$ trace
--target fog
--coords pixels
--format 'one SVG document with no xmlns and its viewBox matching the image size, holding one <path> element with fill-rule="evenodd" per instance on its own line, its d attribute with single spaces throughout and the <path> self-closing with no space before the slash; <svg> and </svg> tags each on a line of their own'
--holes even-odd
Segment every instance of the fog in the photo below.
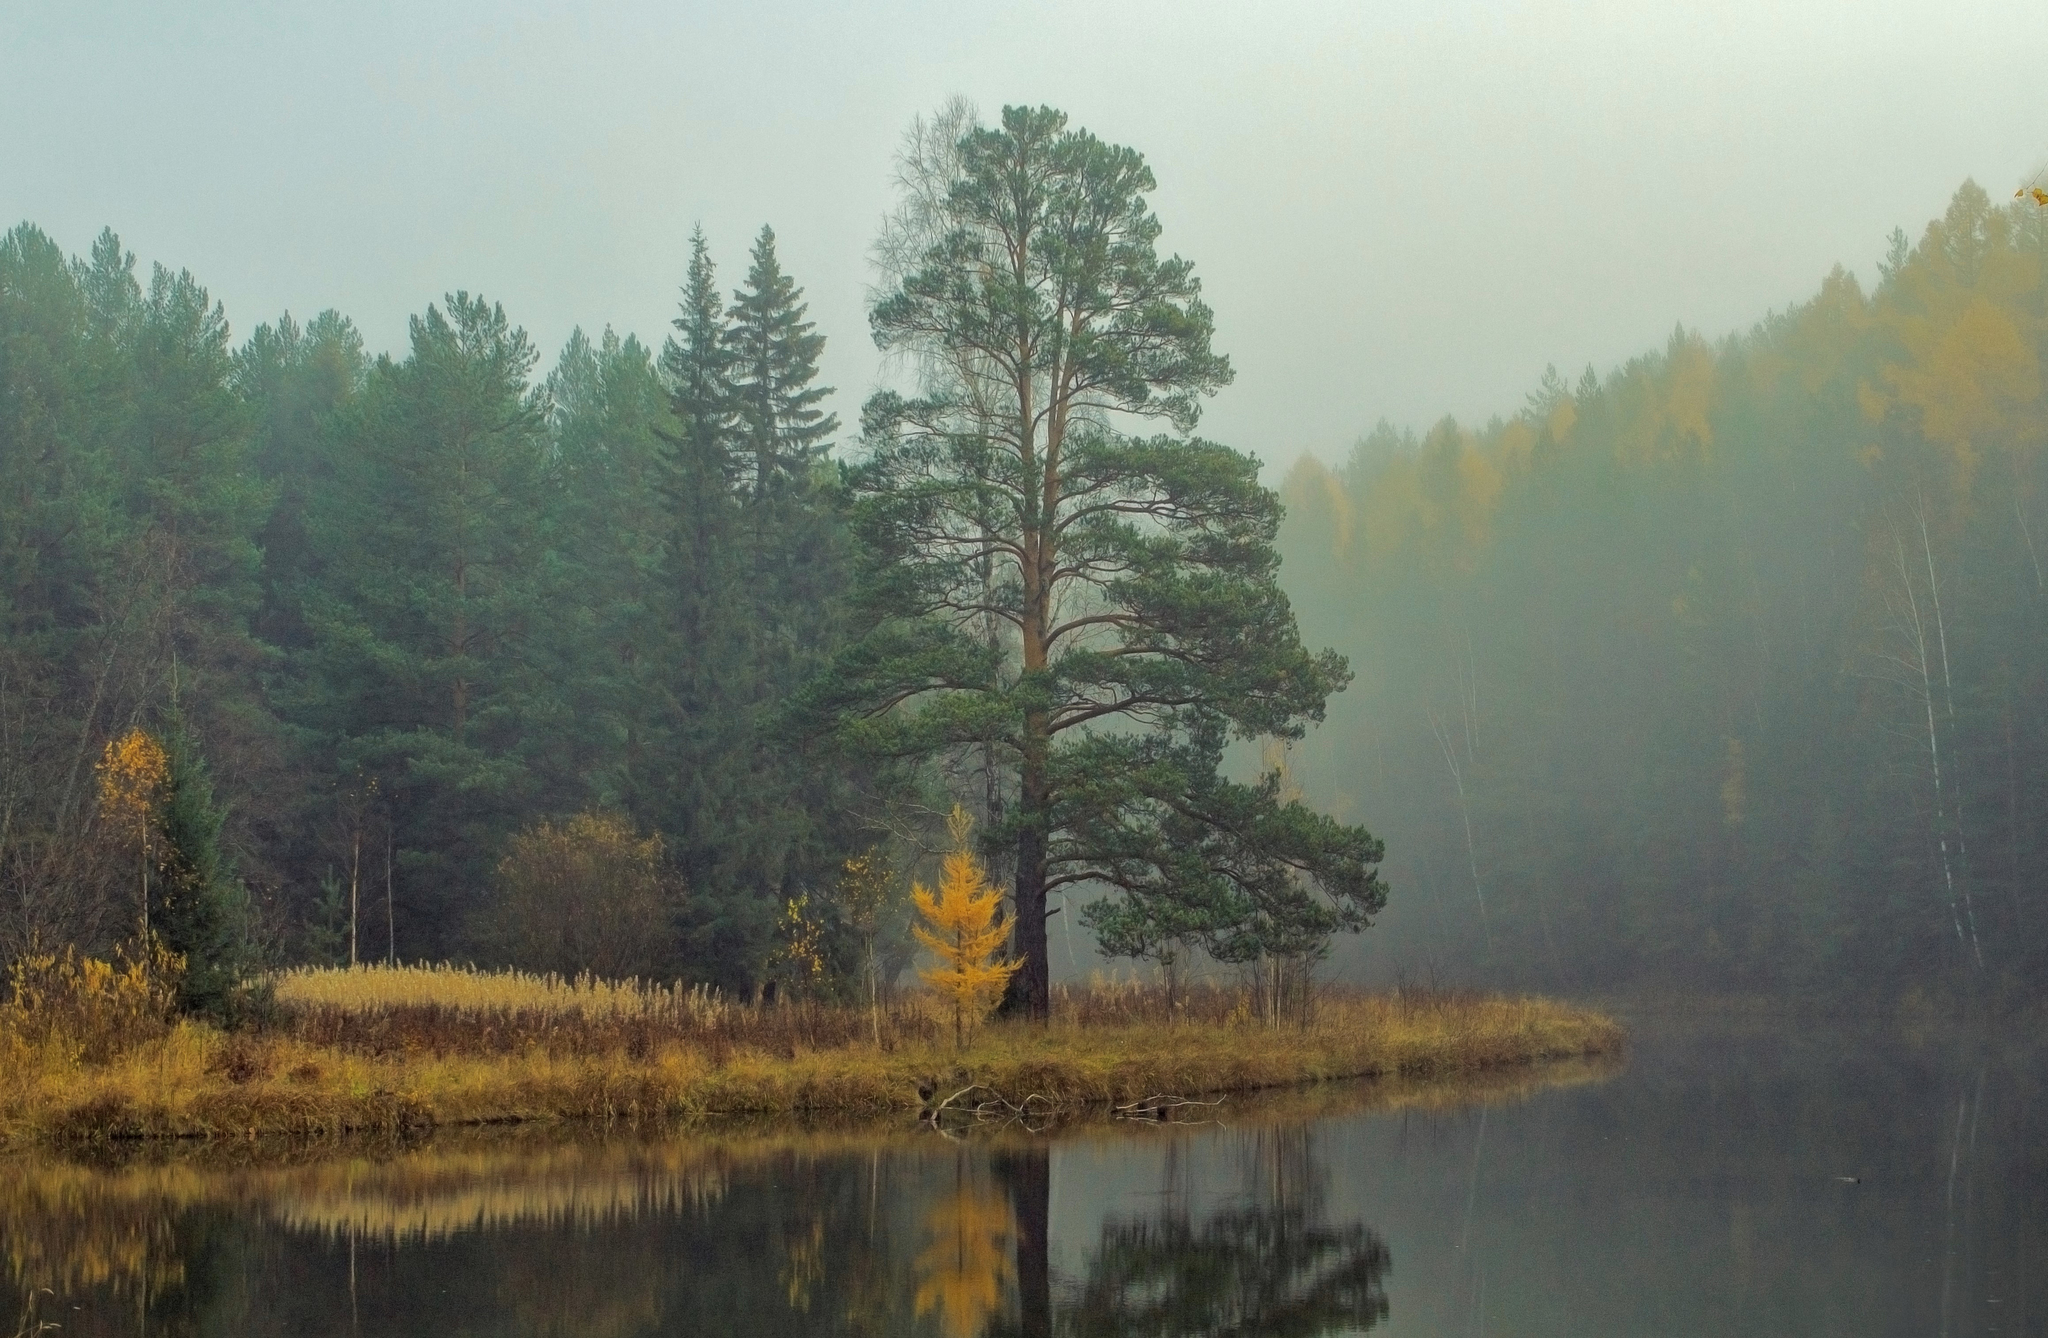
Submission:
<svg viewBox="0 0 2048 1338">
<path fill-rule="evenodd" d="M 1274 1009 L 1335 939 L 1331 976 L 1530 987 L 2034 997 L 2048 965 L 2048 922 L 2031 903 L 2048 828 L 2048 439 L 2043 434 L 2048 202 L 2041 92 L 2048 10 L 2040 7 L 1532 5 L 953 8 L 389 7 L 281 17 L 261 6 L 12 8 L 0 34 L 0 452 L 0 942 L 113 944 L 131 913 L 117 753 L 194 800 L 178 868 L 203 869 L 224 927 L 191 935 L 296 961 L 357 961 L 369 887 L 377 953 L 697 979 L 754 992 L 781 978 L 893 979 L 915 958 L 901 882 L 932 866 L 956 801 L 1014 905 L 1018 961 L 1074 976 L 1119 957 L 1272 971 Z M 603 914 L 543 872 L 569 849 L 605 863 Z M 987 134 L 931 133 L 909 169 L 905 133 L 964 98 Z M 1046 212 L 1009 233 L 1013 182 L 1041 170 Z M 1139 182 L 1077 127 L 1146 155 L 1157 189 Z M 864 879 L 889 911 L 810 911 Z M 151 914 L 149 803 L 141 799 L 141 920 Z M 872 263 L 887 217 L 897 269 Z"/>
<path fill-rule="evenodd" d="M 2048 10 L 2031 3 L 1780 4 L 1756 2 L 1700 7 L 1591 4 L 674 5 L 370 4 L 287 14 L 269 5 L 6 4 L 0 26 L 0 219 L 32 219 L 73 251 L 109 224 L 142 256 L 199 274 L 244 334 L 259 320 L 335 307 L 361 326 L 372 349 L 401 349 L 407 315 L 458 286 L 501 300 L 550 358 L 574 325 L 660 337 L 673 313 L 691 225 L 701 221 L 730 277 L 762 222 L 770 223 L 828 341 L 823 367 L 849 419 L 879 371 L 866 331 L 867 248 L 889 200 L 891 157 L 909 119 L 960 93 L 990 114 L 1006 102 L 1047 102 L 1151 160 L 1167 247 L 1195 260 L 1238 377 L 1210 409 L 1205 431 L 1282 467 L 1304 449 L 1335 459 L 1379 417 L 1410 424 L 1512 411 L 1545 365 L 1603 367 L 1663 340 L 1675 321 L 1717 336 L 1801 296 L 1837 261 L 1869 277 L 1887 232 L 1931 217 L 1965 176 L 2006 189 L 2048 157 L 2040 94 Z"/>
</svg>

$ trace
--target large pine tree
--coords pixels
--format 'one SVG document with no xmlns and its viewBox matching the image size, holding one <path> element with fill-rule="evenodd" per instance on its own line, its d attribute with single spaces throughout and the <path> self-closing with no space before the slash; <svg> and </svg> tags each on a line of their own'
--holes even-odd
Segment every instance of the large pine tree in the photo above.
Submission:
<svg viewBox="0 0 2048 1338">
<path fill-rule="evenodd" d="M 1047 891 L 1090 882 L 1124 890 L 1117 926 L 1134 946 L 1156 920 L 1233 958 L 1296 952 L 1333 928 L 1360 927 L 1383 900 L 1376 840 L 1282 799 L 1274 777 L 1247 787 L 1218 773 L 1229 737 L 1298 736 L 1349 677 L 1341 657 L 1302 646 L 1271 547 L 1282 511 L 1250 456 L 1190 436 L 1202 398 L 1230 380 L 1190 263 L 1155 253 L 1160 227 L 1144 201 L 1154 182 L 1138 153 L 1098 141 L 1051 108 L 1006 108 L 999 127 L 970 130 L 943 161 L 948 178 L 905 202 L 932 219 L 870 316 L 879 347 L 916 358 L 928 377 L 923 395 L 877 394 L 864 411 L 868 456 L 853 478 L 867 563 L 865 633 L 806 694 L 806 703 L 849 743 L 885 757 L 932 759 L 979 749 L 1007 770 L 1015 805 L 995 831 L 1015 852 L 1016 1000 L 1035 1017 L 1047 1014 Z M 1140 437 L 1129 429 L 1161 419 L 1178 433 Z"/>
</svg>

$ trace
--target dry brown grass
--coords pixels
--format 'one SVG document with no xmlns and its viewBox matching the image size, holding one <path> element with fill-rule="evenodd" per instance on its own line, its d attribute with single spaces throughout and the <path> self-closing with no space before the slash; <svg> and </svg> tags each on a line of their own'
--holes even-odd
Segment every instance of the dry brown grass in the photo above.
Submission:
<svg viewBox="0 0 2048 1338">
<path fill-rule="evenodd" d="M 712 1206 L 767 1164 L 795 1174 L 817 1162 L 882 1155 L 954 1155 L 952 1146 L 915 1130 L 909 1121 L 809 1123 L 779 1121 L 698 1126 L 687 1138 L 571 1138 L 559 1129 L 458 1130 L 403 1144 L 312 1149 L 216 1142 L 139 1146 L 85 1163 L 68 1155 L 31 1155 L 0 1158 L 0 1263 L 15 1279 L 72 1294 L 98 1287 L 151 1298 L 185 1284 L 185 1266 L 170 1224 L 183 1212 L 209 1207 L 337 1241 L 441 1243 L 478 1230 L 582 1225 Z M 1544 1087 L 1592 1079 L 1605 1071 L 1598 1061 L 1569 1061 L 1554 1065 L 1492 1070 L 1458 1079 L 1394 1079 L 1368 1085 L 1328 1084 L 1231 1101 L 1227 1122 L 1238 1133 L 1357 1113 L 1517 1101 Z M 1129 1126 L 1086 1120 L 1065 1125 L 1049 1135 L 1067 1143 L 1129 1136 Z M 1025 1137 L 1021 1129 L 992 1127 L 977 1130 L 978 1143 L 1008 1147 Z"/>
<path fill-rule="evenodd" d="M 1261 1090 L 1357 1076 L 1443 1078 L 1617 1051 L 1622 1032 L 1609 1017 L 1551 1001 L 1435 992 L 1320 992 L 1310 1020 L 1275 1026 L 1255 1020 L 1245 997 L 1222 987 L 1185 992 L 1170 1002 L 1158 989 L 1109 982 L 1060 991 L 1050 1026 L 991 1023 L 957 1053 L 934 1005 L 910 995 L 884 1009 L 879 1045 L 867 1010 L 814 1004 L 740 1005 L 701 991 L 455 970 L 451 968 L 297 973 L 279 981 L 280 1020 L 264 1029 L 227 1035 L 194 1022 L 177 1023 L 94 1062 L 72 1047 L 40 1047 L 0 1094 L 0 1141 L 401 1131 L 447 1124 L 579 1120 L 642 1123 L 723 1114 L 914 1111 L 920 1082 L 978 1081 L 1019 1098 L 1034 1092 L 1067 1109 L 1167 1093 L 1190 1095 Z"/>
<path fill-rule="evenodd" d="M 301 1041 L 380 1055 L 514 1055 L 538 1051 L 557 1056 L 621 1053 L 640 1060 L 665 1047 L 685 1046 L 721 1064 L 743 1050 L 775 1056 L 877 1043 L 885 1053 L 938 1040 L 938 1016 L 917 996 L 890 1001 L 872 1018 L 869 1011 L 803 1000 L 764 1006 L 733 1002 L 712 988 L 598 980 L 438 966 L 297 970 L 279 976 L 275 996 L 283 1009 L 282 1030 Z"/>
</svg>

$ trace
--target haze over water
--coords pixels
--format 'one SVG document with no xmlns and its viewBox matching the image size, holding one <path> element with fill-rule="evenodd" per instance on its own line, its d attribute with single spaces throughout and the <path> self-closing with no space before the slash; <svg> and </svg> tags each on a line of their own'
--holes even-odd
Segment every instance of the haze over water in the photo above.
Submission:
<svg viewBox="0 0 2048 1338">
<path fill-rule="evenodd" d="M 1258 458 L 1208 456 L 1172 481 L 1211 506 L 1229 461 L 1282 493 L 1286 521 L 1237 545 L 1201 609 L 1131 654 L 1171 660 L 1215 625 L 1347 656 L 1343 687 L 1234 740 L 1222 769 L 1364 831 L 1389 901 L 1330 947 L 1247 954 L 1281 977 L 1621 999 L 1626 1061 L 1229 1102 L 1187 1126 L 735 1128 L 72 1148 L 0 1155 L 0 1327 L 28 1312 L 67 1335 L 815 1334 L 1991 1335 L 2048 1331 L 2048 1056 L 2039 1043 L 2048 929 L 2048 207 L 2012 193 L 2048 167 L 2048 5 L 1478 3 L 960 6 L 391 4 L 311 9 L 0 1 L 1 228 L 0 378 L 0 938 L 107 955 L 151 896 L 151 839 L 95 818 L 93 757 L 168 721 L 204 737 L 206 886 L 240 918 L 220 969 L 440 959 L 679 981 L 766 1009 L 794 977 L 841 1007 L 878 971 L 914 989 L 906 890 L 958 790 L 989 831 L 1021 794 L 985 733 L 868 793 L 882 767 L 778 734 L 781 708 L 846 662 L 861 559 L 850 476 L 869 394 L 916 378 L 874 351 L 875 246 L 907 127 L 946 103 L 1049 105 L 1151 165 L 1162 252 L 1191 260 L 1235 378 L 1206 403 L 1200 433 Z M 788 365 L 834 390 L 738 470 L 733 386 L 684 402 L 734 345 L 749 306 L 823 337 Z M 519 874 L 571 818 L 636 861 L 605 904 Z M 1067 980 L 1195 951 L 1170 933 L 1109 964 L 1081 924 L 1086 881 L 1060 885 L 1048 964 Z M 917 813 L 862 938 L 822 908 L 852 858 L 887 865 L 873 814 Z M 706 235 L 701 340 L 664 356 L 697 226 Z M 1287 683 L 1307 659 L 1266 664 L 1257 691 L 1197 700 L 1188 727 Z M 1150 848 L 1160 890 L 1181 894 L 1178 835 Z M 1028 696 L 1006 668 L 982 687 L 993 720 Z M 1133 529 L 1093 601 L 1159 532 Z M 1241 636 L 1209 687 L 1272 647 Z"/>
</svg>

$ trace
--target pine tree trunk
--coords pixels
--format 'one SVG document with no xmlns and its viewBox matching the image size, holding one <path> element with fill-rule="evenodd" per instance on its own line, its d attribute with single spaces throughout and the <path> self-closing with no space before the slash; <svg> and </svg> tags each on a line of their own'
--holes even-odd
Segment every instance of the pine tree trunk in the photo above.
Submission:
<svg viewBox="0 0 2048 1338">
<path fill-rule="evenodd" d="M 1005 1009 L 1041 1022 L 1049 1018 L 1048 938 L 1046 928 L 1046 836 L 1049 814 L 1046 756 L 1048 749 L 1043 713 L 1027 716 L 1021 783 L 1022 830 L 1019 835 L 1014 900 L 1013 955 L 1022 965 L 1011 978 Z"/>
<path fill-rule="evenodd" d="M 1008 1188 L 1017 1226 L 1016 1255 L 1019 1333 L 1022 1338 L 1048 1338 L 1053 1333 L 1049 1242 L 1050 1224 L 1050 1179 L 1049 1149 L 1041 1142 L 1016 1152 L 997 1153 L 992 1168 Z"/>
</svg>

